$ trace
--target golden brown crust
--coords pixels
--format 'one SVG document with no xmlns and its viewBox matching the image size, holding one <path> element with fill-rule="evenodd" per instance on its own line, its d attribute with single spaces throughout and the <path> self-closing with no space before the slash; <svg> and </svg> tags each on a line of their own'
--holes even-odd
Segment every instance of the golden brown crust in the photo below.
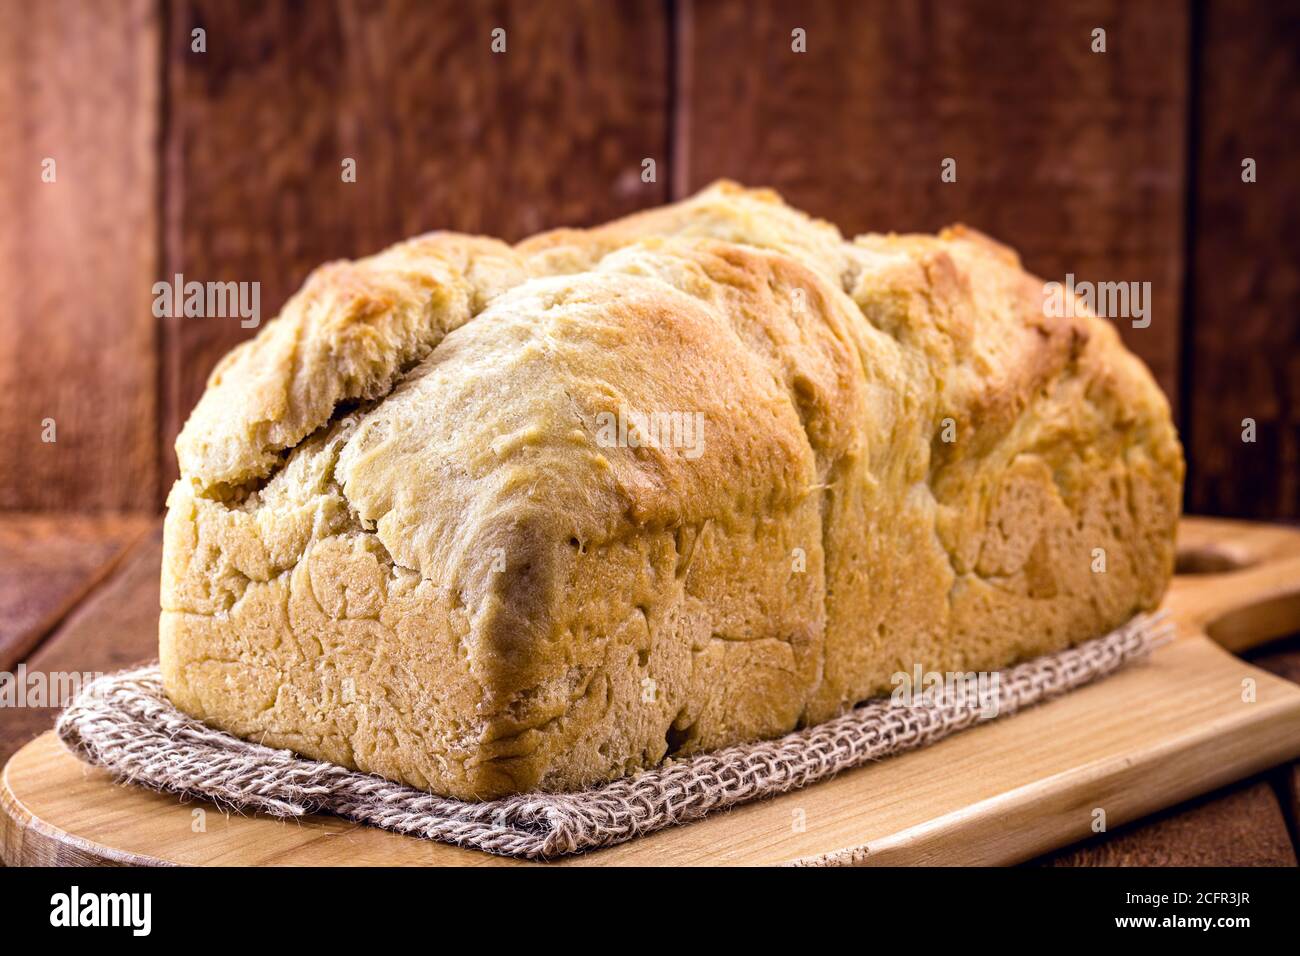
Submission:
<svg viewBox="0 0 1300 956">
<path fill-rule="evenodd" d="M 266 476 L 281 462 L 282 455 L 326 422 L 339 402 L 382 398 L 402 374 L 429 354 L 446 333 L 468 321 L 494 295 L 524 279 L 520 260 L 507 245 L 496 240 L 434 232 L 399 244 L 375 256 L 353 262 L 333 262 L 317 268 L 277 318 L 254 339 L 235 348 L 214 369 L 205 392 L 176 442 L 181 471 L 206 489 L 238 487 Z"/>
<path fill-rule="evenodd" d="M 935 236 L 863 236 L 851 243 L 763 192 L 720 183 L 688 201 L 589 230 L 546 233 L 511 248 L 491 240 L 436 234 L 368 259 L 319 271 L 277 321 L 223 362 L 178 444 L 183 473 L 168 502 L 160 653 L 168 692 L 180 707 L 230 731 L 463 798 L 589 785 L 686 753 L 787 731 L 890 689 L 895 671 L 986 670 L 1093 636 L 1158 603 L 1171 571 L 1183 462 L 1164 398 L 1109 325 L 1092 317 L 1045 318 L 1041 282 L 1025 274 L 1011 250 L 960 226 Z M 608 422 L 626 412 L 659 413 L 686 430 L 667 448 L 609 440 Z"/>
</svg>

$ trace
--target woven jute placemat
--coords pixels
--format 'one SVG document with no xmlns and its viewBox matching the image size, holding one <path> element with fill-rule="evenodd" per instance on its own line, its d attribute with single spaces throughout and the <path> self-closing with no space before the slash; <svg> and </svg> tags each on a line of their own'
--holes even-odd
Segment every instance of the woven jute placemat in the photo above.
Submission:
<svg viewBox="0 0 1300 956">
<path fill-rule="evenodd" d="M 929 744 L 983 720 L 1005 717 L 1110 674 L 1171 638 L 1172 624 L 1158 617 L 1140 617 L 1110 634 L 1002 671 L 982 685 L 983 693 L 955 692 L 916 694 L 906 700 L 876 699 L 830 721 L 773 740 L 734 746 L 682 760 L 582 792 L 528 794 L 477 803 L 444 798 L 388 780 L 247 741 L 209 727 L 176 709 L 165 695 L 156 665 L 101 677 L 89 684 L 59 718 L 56 729 L 61 739 L 85 761 L 108 769 L 124 782 L 281 817 L 327 813 L 401 833 L 515 857 L 540 860 L 612 845 L 729 807 L 803 787 L 871 761 Z"/>
</svg>

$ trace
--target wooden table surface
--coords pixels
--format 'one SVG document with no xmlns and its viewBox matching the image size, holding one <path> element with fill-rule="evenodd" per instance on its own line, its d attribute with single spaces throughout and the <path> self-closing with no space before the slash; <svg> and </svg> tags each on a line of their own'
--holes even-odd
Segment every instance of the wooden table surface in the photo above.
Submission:
<svg viewBox="0 0 1300 956">
<path fill-rule="evenodd" d="M 161 540 L 159 521 L 154 518 L 0 514 L 0 672 L 15 672 L 20 663 L 30 671 L 110 671 L 155 658 Z M 1030 864 L 1056 866 L 1132 865 L 1176 866 L 1227 865 L 1296 865 L 1300 814 L 1300 765 L 1279 768 L 1078 845 L 1063 849 Z M 25 707 L 0 709 L 0 765 L 23 744 L 52 725 L 55 709 Z M 1250 658 L 1260 666 L 1300 683 L 1300 635 L 1264 647 Z"/>
</svg>

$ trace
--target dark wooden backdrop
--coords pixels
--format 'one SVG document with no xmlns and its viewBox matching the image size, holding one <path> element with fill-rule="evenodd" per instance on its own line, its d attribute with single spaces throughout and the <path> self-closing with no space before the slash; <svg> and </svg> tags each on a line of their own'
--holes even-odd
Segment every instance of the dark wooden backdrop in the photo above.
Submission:
<svg viewBox="0 0 1300 956">
<path fill-rule="evenodd" d="M 154 319 L 151 284 L 180 271 L 187 279 L 259 281 L 268 318 L 320 261 L 370 252 L 418 231 L 444 227 L 516 239 L 545 226 L 590 223 L 683 196 L 721 175 L 780 189 L 791 202 L 854 231 L 931 229 L 962 220 L 1019 247 L 1028 266 L 1046 276 L 1153 283 L 1153 323 L 1123 335 L 1153 369 L 1175 406 L 1189 457 L 1188 510 L 1273 519 L 1300 518 L 1300 364 L 1296 225 L 1300 204 L 1300 3 L 1154 0 L 1073 3 L 868 0 L 799 4 L 729 0 L 632 0 L 628 2 L 288 2 L 0 0 L 0 510 L 157 511 L 175 470 L 171 444 L 215 360 L 247 332 L 233 319 Z M 357 159 L 357 183 L 340 181 L 341 158 Z M 944 157 L 958 160 L 957 183 L 939 181 Z M 490 32 L 507 29 L 507 53 L 491 53 Z M 642 159 L 657 160 L 657 183 L 640 181 Z M 1258 182 L 1242 183 L 1241 160 L 1256 159 Z M 206 30 L 207 53 L 191 53 L 191 30 Z M 807 30 L 807 53 L 791 52 L 793 28 Z M 41 182 L 43 158 L 57 160 L 57 183 Z M 1257 442 L 1242 443 L 1242 418 L 1257 420 Z M 1106 29 L 1107 53 L 1090 51 L 1094 28 Z M 56 420 L 57 442 L 41 441 L 46 418 Z"/>
</svg>

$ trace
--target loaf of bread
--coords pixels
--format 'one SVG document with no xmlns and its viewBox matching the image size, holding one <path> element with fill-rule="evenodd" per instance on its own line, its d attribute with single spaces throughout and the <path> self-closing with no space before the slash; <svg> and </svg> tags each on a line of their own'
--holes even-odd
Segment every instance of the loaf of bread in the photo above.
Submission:
<svg viewBox="0 0 1300 956">
<path fill-rule="evenodd" d="M 588 230 L 557 230 L 512 246 L 490 239 L 434 232 L 358 261 L 322 265 L 263 331 L 222 360 L 176 444 L 181 475 L 167 500 L 160 659 L 167 692 L 178 707 L 228 732 L 463 799 L 581 788 L 683 756 L 820 722 L 891 689 L 896 672 L 991 670 L 1101 634 L 1158 603 L 1171 573 L 1184 462 L 1165 398 L 1107 321 L 1045 309 L 1044 288 L 1007 248 L 960 226 L 936 235 L 866 235 L 851 241 L 765 192 L 721 182 L 686 201 Z"/>
</svg>

